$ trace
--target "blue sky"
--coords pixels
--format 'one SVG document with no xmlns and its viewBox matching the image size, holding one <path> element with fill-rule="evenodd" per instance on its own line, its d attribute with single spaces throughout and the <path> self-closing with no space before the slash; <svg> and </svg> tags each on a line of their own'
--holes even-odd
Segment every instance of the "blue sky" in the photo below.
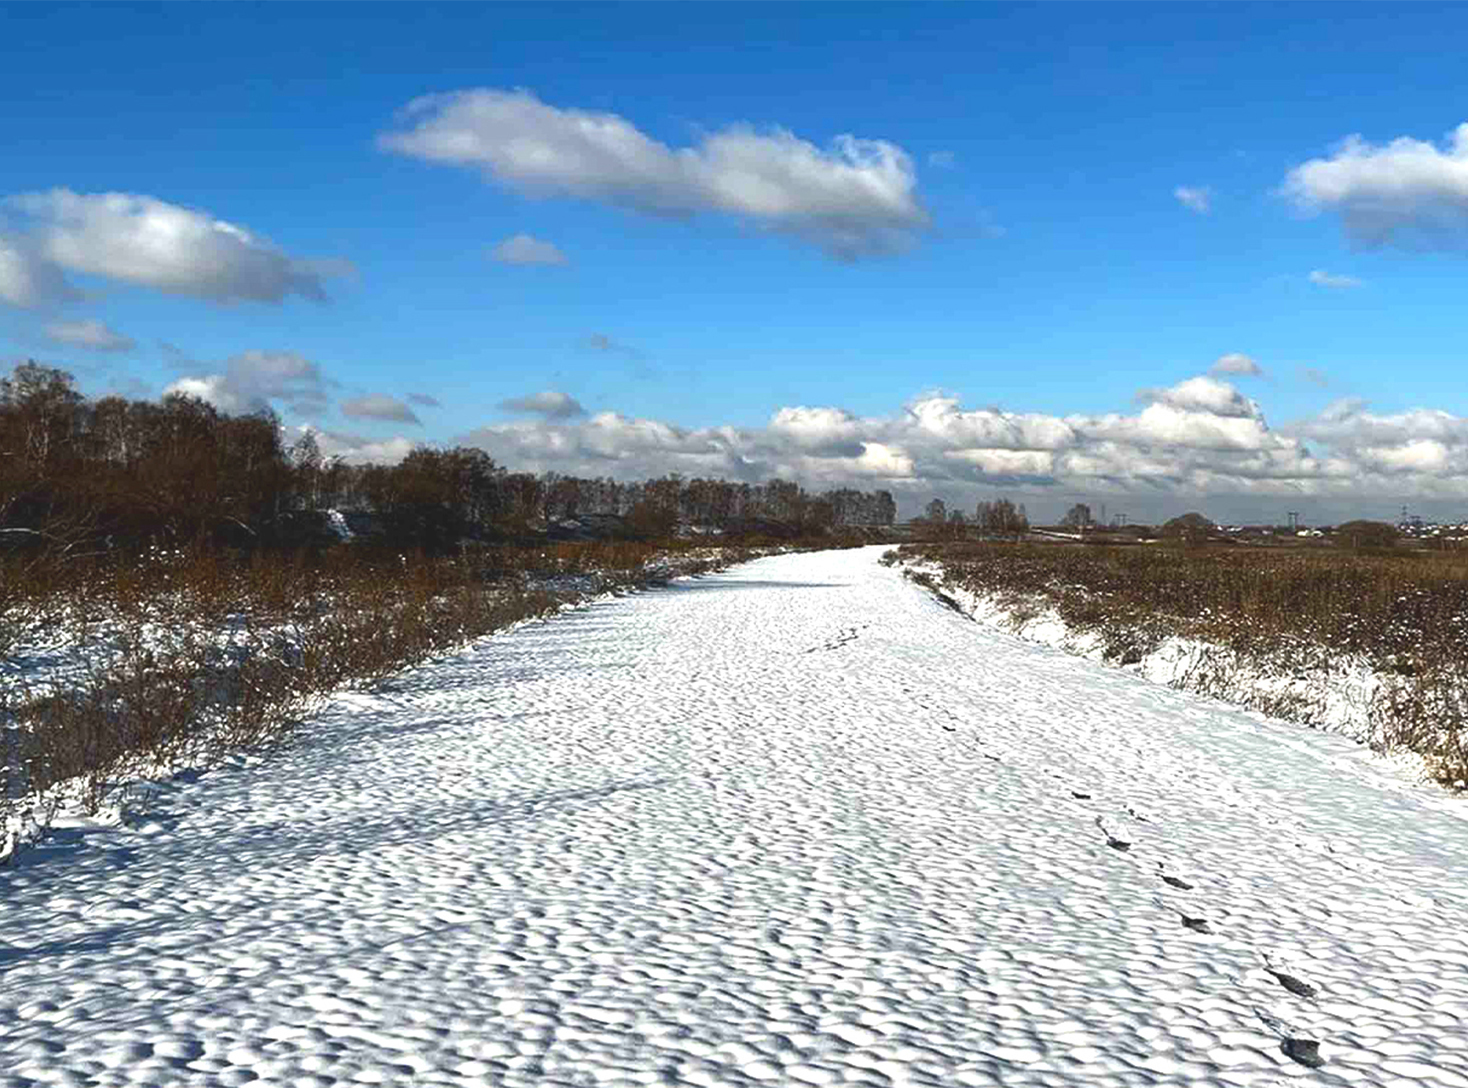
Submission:
<svg viewBox="0 0 1468 1088">
<path fill-rule="evenodd" d="M 414 443 L 477 442 L 511 468 L 619 475 L 796 476 L 809 486 L 889 486 L 908 511 L 935 494 L 963 504 L 1005 493 L 1046 516 L 1087 498 L 1155 518 L 1198 506 L 1222 518 L 1389 513 L 1407 501 L 1426 514 L 1468 518 L 1468 423 L 1458 346 L 1468 209 L 1468 129 L 1458 151 L 1466 7 L 1404 4 L 404 5 L 54 5 L 6 4 L 0 59 L 0 353 L 72 369 L 88 392 L 152 396 L 180 388 L 234 409 L 270 404 L 290 428 L 314 427 L 328 448 L 355 460 L 398 457 Z"/>
</svg>

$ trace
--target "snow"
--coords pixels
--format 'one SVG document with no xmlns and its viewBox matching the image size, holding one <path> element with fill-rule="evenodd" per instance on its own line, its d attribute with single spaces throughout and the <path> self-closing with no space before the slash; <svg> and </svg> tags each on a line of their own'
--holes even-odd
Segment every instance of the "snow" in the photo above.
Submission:
<svg viewBox="0 0 1468 1088">
<path fill-rule="evenodd" d="M 1372 706 L 1386 684 L 1364 654 L 1333 653 L 1321 646 L 1296 647 L 1295 660 L 1258 661 L 1223 646 L 1192 638 L 1169 635 L 1128 664 L 1110 663 L 1155 683 L 1181 688 L 1256 710 L 1264 708 L 1290 720 L 1348 737 L 1361 744 L 1369 743 L 1376 731 Z M 1035 643 L 1100 663 L 1105 661 L 1106 641 L 1100 633 L 1070 627 L 1054 605 L 1038 597 L 1026 599 L 974 590 L 945 580 L 942 566 L 928 561 L 905 561 L 907 571 L 928 574 L 958 611 L 979 623 Z M 1375 761 L 1411 782 L 1424 782 L 1430 777 L 1427 761 L 1415 752 L 1376 753 Z"/>
<path fill-rule="evenodd" d="M 1450 794 L 1410 783 L 1348 738 L 1263 718 L 971 622 L 877 562 L 883 548 L 779 556 L 525 625 L 403 674 L 378 690 L 337 696 L 286 752 L 161 784 L 118 825 L 74 819 L 0 873 L 0 1085 L 634 1085 L 1468 1084 L 1468 822 Z"/>
</svg>

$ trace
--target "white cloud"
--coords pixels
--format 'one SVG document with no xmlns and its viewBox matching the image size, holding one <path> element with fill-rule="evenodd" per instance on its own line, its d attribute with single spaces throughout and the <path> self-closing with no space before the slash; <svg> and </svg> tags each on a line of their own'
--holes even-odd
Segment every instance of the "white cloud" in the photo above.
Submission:
<svg viewBox="0 0 1468 1088">
<path fill-rule="evenodd" d="M 950 150 L 937 150 L 929 153 L 927 160 L 930 166 L 946 169 L 951 168 L 955 165 L 955 154 Z"/>
<path fill-rule="evenodd" d="M 1309 282 L 1315 285 L 1331 289 L 1347 289 L 1361 286 L 1362 280 L 1347 275 L 1333 274 L 1317 269 L 1311 271 L 1308 275 Z"/>
<path fill-rule="evenodd" d="M 52 278 L 65 271 L 99 276 L 123 283 L 225 303 L 243 301 L 280 302 L 293 293 L 318 301 L 325 299 L 322 276 L 344 270 L 343 262 L 311 262 L 293 258 L 243 228 L 210 215 L 142 195 L 119 193 L 81 194 L 62 188 L 8 197 L 3 205 L 24 219 L 29 227 L 25 240 Z M 0 257 L 0 290 L 7 277 Z"/>
<path fill-rule="evenodd" d="M 475 430 L 465 440 L 483 446 L 498 462 L 530 469 L 630 478 L 675 472 L 755 480 L 778 474 L 821 486 L 886 484 L 927 488 L 941 484 L 1053 489 L 1057 486 L 1154 493 L 1217 485 L 1256 486 L 1250 481 L 1314 477 L 1319 471 L 1299 439 L 1271 433 L 1256 405 L 1225 383 L 1202 377 L 1144 393 L 1149 403 L 1139 414 L 1059 417 L 989 408 L 965 409 L 954 396 L 927 393 L 890 418 L 862 418 L 837 407 L 790 407 L 779 409 L 762 429 L 723 427 L 688 429 L 607 412 L 585 421 L 496 424 Z"/>
<path fill-rule="evenodd" d="M 1199 187 L 1177 186 L 1173 191 L 1174 197 L 1182 204 L 1191 210 L 1200 214 L 1208 214 L 1211 209 L 1212 190 L 1208 187 Z"/>
<path fill-rule="evenodd" d="M 549 420 L 560 420 L 585 415 L 586 411 L 574 398 L 562 392 L 548 390 L 536 394 L 509 399 L 501 402 L 499 406 L 502 410 L 537 414 Z"/>
<path fill-rule="evenodd" d="M 102 323 L 94 320 L 75 321 L 50 323 L 44 329 L 45 335 L 56 343 L 104 352 L 131 351 L 136 345 L 134 340 L 113 330 Z"/>
<path fill-rule="evenodd" d="M 293 352 L 272 352 L 253 350 L 238 354 L 227 360 L 222 373 L 186 376 L 169 385 L 163 394 L 181 393 L 199 398 L 228 413 L 248 413 L 274 407 L 273 402 L 279 401 L 290 411 L 300 414 L 319 414 L 327 408 L 327 389 L 332 383 L 322 376 L 316 364 Z"/>
<path fill-rule="evenodd" d="M 909 154 L 891 142 L 841 135 L 825 150 L 781 128 L 762 133 L 742 124 L 702 135 L 694 146 L 673 148 L 652 138 L 616 114 L 553 107 L 526 90 L 476 89 L 417 98 L 400 114 L 407 129 L 378 136 L 381 148 L 432 162 L 477 168 L 496 181 L 527 193 L 587 198 L 646 214 L 681 217 L 701 212 L 721 213 L 813 243 L 840 260 L 890 253 L 909 247 L 931 221 L 915 197 L 916 176 Z"/>
<path fill-rule="evenodd" d="M 484 426 L 456 440 L 485 449 L 499 463 L 519 470 L 642 480 L 672 472 L 756 483 L 777 475 L 815 489 L 843 486 L 889 489 L 913 509 L 937 493 L 966 504 L 1001 493 L 1031 503 L 1032 514 L 1052 506 L 1056 518 L 1077 497 L 1123 502 L 1135 518 L 1168 517 L 1214 500 L 1242 511 L 1244 517 L 1267 518 L 1304 500 L 1317 515 L 1329 507 L 1346 516 L 1377 516 L 1404 501 L 1468 502 L 1468 418 L 1426 409 L 1376 416 L 1363 401 L 1340 401 L 1309 420 L 1272 430 L 1257 405 L 1224 382 L 1202 376 L 1140 394 L 1146 405 L 1135 413 L 1059 416 L 966 408 L 950 394 L 924 394 L 887 417 L 860 417 L 837 406 L 779 408 L 764 427 L 684 427 L 612 413 L 560 418 L 538 411 L 539 418 Z M 384 440 L 328 432 L 320 436 L 323 451 L 356 462 L 399 460 L 418 443 L 404 435 Z"/>
<path fill-rule="evenodd" d="M 1157 404 L 1187 412 L 1201 412 L 1227 417 L 1258 419 L 1262 417 L 1257 404 L 1240 393 L 1229 383 L 1205 376 L 1191 378 L 1164 389 L 1144 389 L 1138 393 L 1138 400 L 1144 403 Z"/>
<path fill-rule="evenodd" d="M 1463 123 L 1452 132 L 1444 149 L 1405 135 L 1378 147 L 1354 134 L 1341 143 L 1330 157 L 1310 160 L 1288 171 L 1281 192 L 1307 214 L 1331 209 L 1339 212 L 1347 235 L 1364 245 L 1395 244 L 1434 247 L 1460 247 L 1468 237 L 1468 123 Z"/>
<path fill-rule="evenodd" d="M 391 396 L 374 394 L 343 401 L 340 406 L 343 415 L 352 418 L 370 419 L 408 423 L 421 426 L 421 420 L 405 402 Z"/>
<path fill-rule="evenodd" d="M 36 308 L 80 299 L 80 293 L 66 281 L 60 269 L 39 257 L 30 246 L 20 239 L 0 235 L 0 301 L 24 308 Z"/>
<path fill-rule="evenodd" d="M 314 434 L 323 457 L 327 459 L 338 458 L 349 464 L 397 464 L 415 448 L 422 444 L 420 440 L 398 435 L 387 439 L 374 439 L 352 433 L 318 429 L 314 428 L 287 429 L 287 434 L 297 438 L 301 432 L 308 429 Z"/>
<path fill-rule="evenodd" d="M 1219 357 L 1209 369 L 1209 374 L 1214 376 L 1223 375 L 1258 377 L 1265 373 L 1254 358 L 1242 353 L 1229 353 Z"/>
<path fill-rule="evenodd" d="M 503 264 L 520 265 L 562 266 L 570 263 L 564 253 L 552 243 L 537 239 L 528 234 L 520 233 L 504 240 L 490 250 L 490 258 Z"/>
</svg>

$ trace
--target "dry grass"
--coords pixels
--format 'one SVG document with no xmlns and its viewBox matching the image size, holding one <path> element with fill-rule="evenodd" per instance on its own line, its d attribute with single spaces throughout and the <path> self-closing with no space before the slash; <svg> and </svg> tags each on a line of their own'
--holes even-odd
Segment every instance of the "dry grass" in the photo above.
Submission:
<svg viewBox="0 0 1468 1088">
<path fill-rule="evenodd" d="M 656 583 L 673 574 L 700 574 L 768 553 L 769 546 L 709 547 L 676 540 L 663 545 L 626 542 L 562 544 L 530 549 L 485 548 L 449 560 L 337 550 L 315 558 L 305 555 L 233 561 L 215 552 L 156 552 L 136 563 L 0 561 L 8 635 L 0 654 L 0 828 L 15 809 L 34 808 L 53 787 L 66 782 L 93 812 L 119 782 L 144 771 L 207 761 L 225 752 L 280 742 L 323 696 L 346 685 L 371 684 L 416 662 L 589 594 Z M 22 681 L 24 663 L 8 655 L 39 630 L 69 645 L 93 648 L 83 672 L 43 686 Z"/>
<path fill-rule="evenodd" d="M 1018 605 L 1039 600 L 1054 608 L 1070 629 L 1100 634 L 1108 657 L 1130 664 L 1169 636 L 1187 637 L 1222 648 L 1233 660 L 1253 662 L 1266 672 L 1307 672 L 1349 653 L 1365 661 L 1384 681 L 1371 713 L 1374 744 L 1383 749 L 1406 749 L 1424 756 L 1435 779 L 1450 784 L 1468 780 L 1468 564 L 1461 552 L 1367 556 L 1328 551 L 1293 552 L 1240 549 L 1122 548 L 979 544 L 903 546 L 900 556 L 940 562 L 947 582 Z"/>
</svg>

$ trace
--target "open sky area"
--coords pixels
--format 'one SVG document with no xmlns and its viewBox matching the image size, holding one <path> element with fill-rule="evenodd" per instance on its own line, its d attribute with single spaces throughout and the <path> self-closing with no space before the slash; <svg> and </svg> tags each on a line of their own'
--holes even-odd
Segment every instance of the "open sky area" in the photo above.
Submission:
<svg viewBox="0 0 1468 1088">
<path fill-rule="evenodd" d="M 509 469 L 640 479 L 665 473 L 892 490 L 905 517 L 936 495 L 957 506 L 1007 496 L 1047 520 L 1079 500 L 1150 521 L 1197 509 L 1219 520 L 1330 522 L 1354 516 L 1468 519 L 1468 402 L 1459 345 L 1468 249 L 1468 113 L 1462 97 L 1468 6 L 1449 4 L 288 4 L 21 4 L 0 5 L 0 361 L 32 359 L 73 372 L 88 395 L 193 393 L 230 412 L 273 408 L 292 437 L 311 427 L 325 450 L 353 461 L 395 461 L 418 443 L 479 445 Z"/>
</svg>

